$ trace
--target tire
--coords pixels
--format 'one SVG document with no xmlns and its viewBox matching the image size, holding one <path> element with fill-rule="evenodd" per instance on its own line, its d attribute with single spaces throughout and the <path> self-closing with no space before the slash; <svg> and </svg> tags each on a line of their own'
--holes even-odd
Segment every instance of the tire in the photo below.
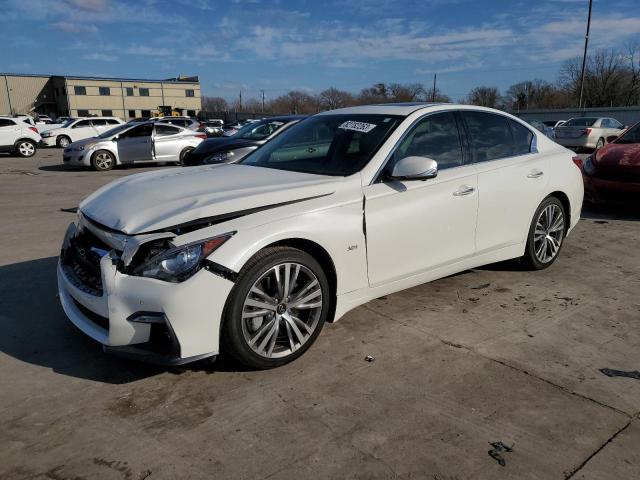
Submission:
<svg viewBox="0 0 640 480">
<path fill-rule="evenodd" d="M 71 142 L 71 139 L 67 136 L 63 135 L 56 137 L 56 143 L 57 147 L 65 149 Z"/>
<path fill-rule="evenodd" d="M 187 164 L 185 164 L 185 159 L 188 154 L 195 149 L 193 148 L 189 147 L 182 150 L 179 157 L 179 164 L 183 166 L 187 166 Z"/>
<path fill-rule="evenodd" d="M 595 150 L 599 150 L 601 148 L 605 145 L 605 140 L 603 138 L 599 138 L 596 144 Z"/>
<path fill-rule="evenodd" d="M 91 159 L 91 165 L 94 170 L 99 171 L 108 171 L 114 168 L 116 162 L 115 157 L 112 153 L 105 150 L 97 150 L 93 155 Z"/>
<path fill-rule="evenodd" d="M 22 139 L 17 141 L 14 148 L 14 153 L 18 156 L 25 158 L 33 157 L 37 150 L 37 146 L 35 142 L 31 140 L 27 139 Z"/>
<path fill-rule="evenodd" d="M 541 270 L 549 267 L 557 258 L 562 247 L 567 228 L 566 221 L 567 217 L 564 207 L 558 198 L 551 196 L 545 198 L 536 211 L 533 217 L 529 231 L 526 244 L 525 254 L 522 258 L 527 266 L 533 270 Z"/>
<path fill-rule="evenodd" d="M 222 330 L 222 348 L 245 366 L 256 369 L 272 368 L 291 362 L 303 354 L 314 342 L 322 329 L 330 308 L 330 289 L 326 275 L 319 263 L 310 255 L 300 250 L 288 247 L 269 247 L 257 253 L 242 269 L 225 307 Z M 285 292 L 287 283 L 291 284 L 288 297 Z M 279 275 L 280 281 L 276 278 L 276 269 Z"/>
</svg>

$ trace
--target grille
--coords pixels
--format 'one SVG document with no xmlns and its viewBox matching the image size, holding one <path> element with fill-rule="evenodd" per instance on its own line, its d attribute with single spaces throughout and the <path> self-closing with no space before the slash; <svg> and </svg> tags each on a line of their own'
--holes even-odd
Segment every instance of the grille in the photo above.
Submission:
<svg viewBox="0 0 640 480">
<path fill-rule="evenodd" d="M 89 320 L 98 326 L 108 331 L 109 329 L 109 319 L 98 314 L 90 310 L 83 305 L 79 303 L 79 302 L 72 298 L 75 305 Z"/>
<path fill-rule="evenodd" d="M 92 295 L 99 296 L 103 295 L 103 288 L 101 276 L 100 260 L 111 248 L 86 229 L 82 229 L 74 238 L 70 239 L 69 246 L 63 251 L 61 256 L 64 269 L 67 276 L 76 287 Z"/>
</svg>

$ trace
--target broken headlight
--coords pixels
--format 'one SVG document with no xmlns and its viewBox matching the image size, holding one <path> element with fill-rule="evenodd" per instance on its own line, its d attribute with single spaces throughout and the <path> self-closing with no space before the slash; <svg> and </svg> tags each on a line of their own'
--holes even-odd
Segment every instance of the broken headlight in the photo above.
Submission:
<svg viewBox="0 0 640 480">
<path fill-rule="evenodd" d="M 139 276 L 148 277 L 175 283 L 183 281 L 189 278 L 201 268 L 204 260 L 231 237 L 234 233 L 230 233 L 177 247 L 170 247 L 169 249 L 156 254 L 147 259 L 144 263 L 133 270 L 133 274 Z"/>
</svg>

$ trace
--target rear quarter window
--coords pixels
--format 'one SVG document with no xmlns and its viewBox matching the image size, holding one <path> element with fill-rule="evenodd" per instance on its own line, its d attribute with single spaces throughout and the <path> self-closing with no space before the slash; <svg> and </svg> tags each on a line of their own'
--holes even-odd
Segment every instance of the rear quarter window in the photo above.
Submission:
<svg viewBox="0 0 640 480">
<path fill-rule="evenodd" d="M 521 155 L 531 152 L 534 135 L 530 130 L 520 123 L 513 120 L 508 120 L 511 126 L 513 137 L 513 155 Z"/>
</svg>

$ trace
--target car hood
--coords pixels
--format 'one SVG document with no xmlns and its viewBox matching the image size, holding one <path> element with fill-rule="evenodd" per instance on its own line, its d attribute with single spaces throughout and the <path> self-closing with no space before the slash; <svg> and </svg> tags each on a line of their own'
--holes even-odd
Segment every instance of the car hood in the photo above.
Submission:
<svg viewBox="0 0 640 480">
<path fill-rule="evenodd" d="M 232 137 L 220 137 L 205 140 L 192 152 L 196 154 L 215 153 L 219 151 L 223 151 L 250 146 L 254 146 L 263 143 L 263 142 Z"/>
<path fill-rule="evenodd" d="M 128 176 L 106 185 L 85 199 L 79 206 L 82 214 L 107 227 L 128 234 L 137 234 L 166 229 L 202 219 L 267 206 L 273 206 L 333 193 L 338 180 L 333 177 L 234 164 L 224 164 L 185 168 L 177 168 Z"/>
<path fill-rule="evenodd" d="M 626 168 L 640 169 L 640 144 L 623 144 L 611 143 L 600 149 L 595 156 L 595 161 L 599 168 L 614 169 L 619 168 L 628 169 Z"/>
<path fill-rule="evenodd" d="M 71 147 L 85 146 L 97 143 L 103 141 L 105 141 L 105 139 L 101 139 L 96 137 L 89 137 L 91 138 L 87 138 L 80 140 L 71 143 L 68 148 Z"/>
</svg>

